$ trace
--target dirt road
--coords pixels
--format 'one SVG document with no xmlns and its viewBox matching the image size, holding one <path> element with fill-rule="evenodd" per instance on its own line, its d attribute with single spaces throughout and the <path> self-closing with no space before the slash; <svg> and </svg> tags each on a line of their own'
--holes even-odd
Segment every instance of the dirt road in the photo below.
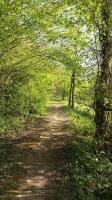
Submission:
<svg viewBox="0 0 112 200">
<path fill-rule="evenodd" d="M 1 200 L 19 200 L 17 199 L 26 200 L 54 200 L 54 196 L 56 196 L 56 192 L 55 189 L 57 186 L 61 177 L 59 170 L 66 162 L 66 153 L 65 149 L 71 138 L 69 133 L 70 131 L 70 126 L 69 121 L 66 115 L 65 115 L 63 107 L 57 104 L 49 108 L 49 114 L 45 119 L 41 119 L 40 126 L 36 120 L 31 127 L 29 126 L 28 130 L 25 130 L 22 135 L 18 137 L 13 140 L 13 144 L 11 148 L 11 152 L 9 158 L 9 163 L 15 163 L 15 167 L 12 174 L 9 176 L 5 177 L 7 183 L 9 183 L 7 187 L 4 189 L 4 193 L 1 194 L 0 197 Z"/>
</svg>

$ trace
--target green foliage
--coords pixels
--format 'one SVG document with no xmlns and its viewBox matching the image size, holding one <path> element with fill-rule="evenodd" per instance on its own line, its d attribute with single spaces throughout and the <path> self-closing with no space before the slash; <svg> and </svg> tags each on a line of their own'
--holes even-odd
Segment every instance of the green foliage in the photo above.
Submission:
<svg viewBox="0 0 112 200">
<path fill-rule="evenodd" d="M 33 1 L 23 1 L 20 0 L 16 1 L 0 1 L 0 13 L 1 17 L 0 32 L 0 45 L 1 49 L 0 54 L 0 92 L 1 96 L 0 101 L 0 134 L 6 133 L 14 129 L 17 130 L 21 128 L 26 119 L 30 115 L 40 115 L 45 113 L 48 95 L 49 82 L 49 78 L 47 72 L 45 69 L 45 55 L 44 50 L 40 47 L 41 41 L 41 37 L 37 37 L 38 33 L 42 27 L 39 26 L 37 10 L 39 4 L 32 0 Z M 35 8 L 35 2 L 37 6 Z"/>
<path fill-rule="evenodd" d="M 34 80 L 32 79 L 22 85 L 20 84 L 21 85 L 12 86 L 12 84 L 7 87 L 5 91 L 5 94 L 3 93 L 1 105 L 1 123 L 0 130 L 1 128 L 1 133 L 5 131 L 5 132 L 9 131 L 14 128 L 15 129 L 17 130 L 20 126 L 21 129 L 21 123 L 24 122 L 25 118 L 32 114 L 33 115 L 41 115 L 45 113 L 47 101 L 47 78 L 43 75 L 39 75 L 39 78 L 35 73 L 35 78 Z"/>
<path fill-rule="evenodd" d="M 66 100 L 68 96 L 69 92 L 70 76 L 69 72 L 68 74 L 65 67 L 61 66 L 62 67 L 58 67 L 54 69 L 54 70 L 51 74 L 51 89 L 50 87 L 51 98 L 58 100 L 58 99 L 61 100 Z"/>
<path fill-rule="evenodd" d="M 100 155 L 96 155 L 91 152 L 90 153 L 90 147 L 88 152 L 88 144 L 85 144 L 85 140 L 84 142 L 82 137 L 81 139 L 78 135 L 78 140 L 76 136 L 75 139 L 72 149 L 71 147 L 70 158 L 70 160 L 63 172 L 65 177 L 63 181 L 63 189 L 68 192 L 70 200 L 71 199 L 76 199 L 83 200 L 89 199 L 87 200 L 97 199 L 99 196 L 99 199 L 103 199 L 103 194 L 105 197 L 105 199 L 109 199 L 109 195 L 110 195 L 108 191 L 111 190 L 111 178 L 110 178 L 112 171 L 112 165 L 110 161 L 106 159 L 103 159 Z"/>
<path fill-rule="evenodd" d="M 64 198 L 66 200 L 70 199 L 71 200 L 77 199 L 78 200 L 98 200 L 96 199 L 105 200 L 110 200 L 112 195 L 111 181 L 112 167 L 110 156 L 107 157 L 104 151 L 100 151 L 99 153 L 96 153 L 97 150 L 95 144 L 97 141 L 94 140 L 94 113 L 92 109 L 82 104 L 77 104 L 75 101 L 75 109 L 66 108 L 66 111 L 72 120 L 73 128 L 72 134 L 73 138 L 73 140 L 72 144 L 68 145 L 66 148 L 67 162 L 65 166 L 60 169 L 62 174 L 62 180 L 60 181 L 60 185 L 61 186 L 57 187 L 58 192 L 58 196 L 56 192 L 56 198 L 54 199 L 60 199 L 60 200 Z"/>
<path fill-rule="evenodd" d="M 76 133 L 77 131 L 81 133 L 88 134 L 92 137 L 92 136 L 94 133 L 94 111 L 91 107 L 90 109 L 89 107 L 82 104 L 77 104 L 75 101 L 75 106 L 74 110 L 72 109 L 67 109 L 67 111 L 71 117 L 72 120 L 75 125 Z"/>
<path fill-rule="evenodd" d="M 75 199 L 80 200 L 87 200 L 85 199 L 92 200 L 101 199 L 101 200 L 105 199 L 107 200 L 111 199 L 112 192 L 111 183 L 112 164 L 104 155 L 102 151 L 99 155 L 94 153 L 93 145 L 93 141 L 89 135 L 85 135 L 79 132 L 77 133 L 75 132 L 73 141 L 72 145 L 68 146 L 67 149 L 67 164 L 61 170 L 62 175 L 63 173 L 63 179 L 62 177 L 60 188 L 58 188 L 58 194 L 60 195 L 57 195 L 56 199 L 62 199 L 62 195 L 67 200 L 68 198 L 71 200 Z"/>
</svg>

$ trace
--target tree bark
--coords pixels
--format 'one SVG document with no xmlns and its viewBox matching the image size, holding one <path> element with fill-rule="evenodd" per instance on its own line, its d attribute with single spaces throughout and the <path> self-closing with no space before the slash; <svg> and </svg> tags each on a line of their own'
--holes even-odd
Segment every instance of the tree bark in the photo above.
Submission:
<svg viewBox="0 0 112 200">
<path fill-rule="evenodd" d="M 106 132 L 107 128 L 105 105 L 105 99 L 106 99 L 110 98 L 107 95 L 108 86 L 109 76 L 109 68 L 110 56 L 110 52 L 111 48 L 110 48 L 109 29 L 109 19 L 110 17 L 108 0 L 104 0 L 104 2 L 102 6 L 101 17 L 102 15 L 102 21 L 100 27 L 99 34 L 99 38 L 101 46 L 100 64 L 98 74 L 96 83 L 95 96 L 95 119 L 96 129 L 95 133 L 96 137 L 100 137 L 102 139 L 104 136 Z"/>
<path fill-rule="evenodd" d="M 68 102 L 68 106 L 71 107 L 71 100 L 72 88 L 72 77 L 71 75 L 70 86 L 69 97 Z"/>
<path fill-rule="evenodd" d="M 70 90 L 68 104 L 68 106 L 74 109 L 74 97 L 75 83 L 75 72 L 73 72 L 71 76 L 71 79 Z"/>
<path fill-rule="evenodd" d="M 71 106 L 74 110 L 74 96 L 75 84 L 75 72 L 73 72 L 72 77 L 72 102 Z"/>
<path fill-rule="evenodd" d="M 64 88 L 62 95 L 62 100 L 66 99 L 65 98 L 65 90 Z"/>
</svg>

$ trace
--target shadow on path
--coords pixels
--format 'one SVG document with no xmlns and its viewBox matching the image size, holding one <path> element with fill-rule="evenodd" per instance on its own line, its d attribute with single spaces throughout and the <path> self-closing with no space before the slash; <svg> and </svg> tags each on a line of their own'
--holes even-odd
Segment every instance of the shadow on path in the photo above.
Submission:
<svg viewBox="0 0 112 200">
<path fill-rule="evenodd" d="M 17 137 L 11 141 L 10 154 L 7 159 L 8 164 L 15 163 L 14 168 L 13 166 L 13 171 L 10 176 L 2 176 L 1 180 L 4 185 L 4 190 L 1 192 L 0 197 L 1 200 L 15 200 L 19 199 L 24 200 L 53 200 L 55 189 L 61 177 L 59 170 L 66 162 L 66 145 L 71 142 L 71 137 L 69 133 L 70 131 L 70 125 L 68 120 L 65 114 L 64 115 L 64 110 L 62 106 L 56 105 L 49 109 L 49 117 L 42 119 L 39 128 L 36 120 L 29 130 L 22 133 L 22 136 Z"/>
</svg>

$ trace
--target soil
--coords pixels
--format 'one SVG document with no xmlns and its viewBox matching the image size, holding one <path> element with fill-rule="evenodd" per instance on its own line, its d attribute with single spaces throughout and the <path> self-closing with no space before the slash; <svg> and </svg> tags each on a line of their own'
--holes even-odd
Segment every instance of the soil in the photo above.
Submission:
<svg viewBox="0 0 112 200">
<path fill-rule="evenodd" d="M 0 197 L 1 200 L 19 200 L 17 199 L 26 200 L 54 200 L 56 195 L 56 189 L 60 181 L 61 177 L 60 169 L 67 163 L 66 156 L 66 148 L 68 144 L 70 144 L 71 140 L 70 127 L 71 126 L 68 118 L 64 111 L 63 106 L 57 104 L 49 108 L 49 113 L 47 117 L 41 119 L 39 123 L 36 119 L 31 125 L 29 122 L 28 128 L 21 134 L 13 139 L 11 143 L 11 147 L 9 149 L 9 155 L 6 161 L 10 164 L 13 163 L 14 165 L 11 174 L 1 178 L 4 185 L 4 189 L 1 194 Z"/>
</svg>

